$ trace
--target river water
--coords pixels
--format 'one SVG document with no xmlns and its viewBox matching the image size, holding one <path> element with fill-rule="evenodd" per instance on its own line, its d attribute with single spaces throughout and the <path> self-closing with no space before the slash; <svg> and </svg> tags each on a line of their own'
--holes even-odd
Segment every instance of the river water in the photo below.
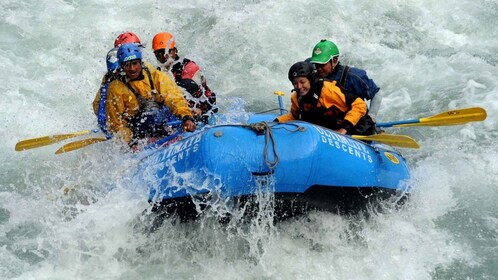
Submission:
<svg viewBox="0 0 498 280">
<path fill-rule="evenodd" d="M 352 0 L 229 1 L 213 0 L 183 1 L 94 1 L 2 0 L 0 40 L 2 111 L 0 157 L 0 279 L 498 279 L 498 152 L 496 147 L 498 102 L 498 28 L 498 2 L 492 0 L 452 1 Z M 180 54 L 196 61 L 203 69 L 209 85 L 217 94 L 221 112 L 257 112 L 279 107 L 273 91 L 291 92 L 287 72 L 292 63 L 310 57 L 313 46 L 324 37 L 338 43 L 344 63 L 365 69 L 381 88 L 384 98 L 378 117 L 382 122 L 425 117 L 452 109 L 478 106 L 487 109 L 488 117 L 485 121 L 449 127 L 390 128 L 389 133 L 407 134 L 416 139 L 422 147 L 417 150 L 402 150 L 412 169 L 413 196 L 402 210 L 371 214 L 370 218 L 340 216 L 330 213 L 312 213 L 304 217 L 275 224 L 261 222 L 225 227 L 209 220 L 184 224 L 166 224 L 153 234 L 144 233 L 144 209 L 149 209 L 147 194 L 132 186 L 128 169 L 135 163 L 112 142 L 98 144 L 66 154 L 54 155 L 57 145 L 20 152 L 14 152 L 15 143 L 23 139 L 53 134 L 68 133 L 97 127 L 91 104 L 105 70 L 105 57 L 117 34 L 133 30 L 147 46 L 143 54 L 148 61 L 155 62 L 150 45 L 156 32 L 169 31 L 175 35 Z M 286 108 L 291 107 L 288 93 L 284 98 Z"/>
</svg>

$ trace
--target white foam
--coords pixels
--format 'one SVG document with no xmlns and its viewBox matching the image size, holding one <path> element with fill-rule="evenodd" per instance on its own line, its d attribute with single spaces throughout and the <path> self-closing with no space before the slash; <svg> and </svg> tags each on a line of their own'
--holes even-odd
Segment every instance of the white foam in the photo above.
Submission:
<svg viewBox="0 0 498 280">
<path fill-rule="evenodd" d="M 461 1 L 457 3 L 425 0 L 414 3 L 407 1 L 278 1 L 143 1 L 131 3 L 120 1 L 19 1 L 6 0 L 2 11 L 0 60 L 3 121 L 0 128 L 4 140 L 0 147 L 0 207 L 5 214 L 0 221 L 0 261 L 9 268 L 0 270 L 0 278 L 95 278 L 105 279 L 134 278 L 153 279 L 167 275 L 171 278 L 237 279 L 427 279 L 436 275 L 493 278 L 495 271 L 490 265 L 496 256 L 496 183 L 498 179 L 498 163 L 496 151 L 498 96 L 496 5 L 493 1 Z M 423 117 L 451 109 L 479 106 L 485 107 L 488 113 L 487 121 L 454 127 L 410 128 L 391 130 L 397 133 L 413 135 L 421 144 L 421 150 L 404 152 L 413 170 L 414 196 L 403 211 L 375 215 L 370 219 L 351 219 L 327 213 L 317 213 L 297 221 L 284 222 L 269 231 L 249 228 L 228 230 L 209 220 L 199 224 L 166 225 L 151 237 L 136 232 L 137 216 L 149 206 L 126 172 L 131 163 L 111 142 L 98 144 L 60 156 L 53 155 L 59 144 L 20 153 L 13 150 L 18 140 L 39 136 L 72 132 L 97 127 L 91 104 L 105 70 L 105 56 L 117 35 L 124 31 L 134 31 L 146 45 L 144 56 L 154 63 L 149 43 L 156 32 L 167 31 L 174 33 L 180 54 L 199 62 L 210 86 L 218 95 L 221 110 L 236 119 L 247 116 L 246 111 L 262 111 L 279 106 L 272 91 L 290 92 L 291 86 L 287 78 L 288 68 L 295 62 L 309 57 L 313 46 L 322 38 L 333 39 L 339 46 L 344 63 L 365 69 L 385 94 L 378 116 L 383 122 Z M 66 186 L 75 190 L 70 196 L 62 194 Z M 290 108 L 290 93 L 284 97 L 285 107 Z"/>
</svg>

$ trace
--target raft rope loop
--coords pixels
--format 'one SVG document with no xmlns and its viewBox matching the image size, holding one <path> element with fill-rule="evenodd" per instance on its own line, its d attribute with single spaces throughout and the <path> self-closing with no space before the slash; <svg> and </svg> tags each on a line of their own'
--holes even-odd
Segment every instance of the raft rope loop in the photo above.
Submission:
<svg viewBox="0 0 498 280">
<path fill-rule="evenodd" d="M 271 173 L 276 168 L 279 162 L 279 158 L 278 154 L 276 150 L 276 144 L 273 133 L 272 128 L 269 124 L 263 121 L 258 123 L 249 124 L 248 127 L 256 132 L 261 134 L 265 133 L 265 137 L 264 158 L 265 162 Z M 273 162 L 268 159 L 268 149 L 270 141 L 271 141 L 273 149 L 274 158 Z"/>
<path fill-rule="evenodd" d="M 271 173 L 276 168 L 279 162 L 279 158 L 278 154 L 276 150 L 276 144 L 272 129 L 284 129 L 291 132 L 303 132 L 307 129 L 297 124 L 285 124 L 284 126 L 274 127 L 275 126 L 280 125 L 280 123 L 275 123 L 271 125 L 264 121 L 260 122 L 242 126 L 247 127 L 255 131 L 259 134 L 265 134 L 265 138 L 264 157 L 265 162 Z M 268 158 L 268 149 L 270 141 L 271 141 L 273 149 L 274 156 L 274 160 L 272 163 Z M 292 125 L 296 127 L 296 129 L 288 129 L 288 125 Z"/>
</svg>

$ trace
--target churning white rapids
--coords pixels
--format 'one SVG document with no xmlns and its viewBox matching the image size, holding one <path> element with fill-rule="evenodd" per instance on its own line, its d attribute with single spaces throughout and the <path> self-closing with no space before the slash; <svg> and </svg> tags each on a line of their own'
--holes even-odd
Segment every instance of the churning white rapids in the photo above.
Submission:
<svg viewBox="0 0 498 280">
<path fill-rule="evenodd" d="M 365 0 L 282 0 L 270 1 L 248 0 L 137 1 L 91 0 L 2 0 L 0 15 L 1 122 L 0 167 L 0 279 L 498 279 L 498 141 L 498 27 L 498 2 L 490 0 L 439 1 Z M 91 105 L 105 70 L 105 56 L 117 35 L 125 31 L 135 32 L 145 44 L 144 59 L 156 63 L 151 48 L 152 37 L 160 31 L 174 33 L 180 54 L 196 61 L 203 69 L 209 85 L 217 94 L 221 112 L 240 116 L 279 107 L 274 90 L 291 91 L 286 72 L 293 63 L 311 56 L 312 47 L 322 38 L 332 39 L 339 47 L 343 63 L 366 69 L 385 95 L 378 117 L 382 121 L 395 121 L 428 116 L 452 109 L 479 106 L 488 111 L 487 121 L 457 126 L 389 129 L 390 133 L 410 135 L 421 144 L 420 150 L 402 150 L 411 167 L 413 195 L 403 209 L 370 213 L 370 218 L 342 216 L 319 212 L 273 225 L 271 209 L 250 223 L 221 225 L 209 216 L 194 223 L 178 224 L 166 223 L 154 233 L 146 233 L 147 222 L 142 211 L 150 210 L 146 193 L 132 186 L 128 169 L 135 163 L 112 141 L 93 145 L 70 153 L 53 155 L 59 144 L 21 152 L 14 152 L 15 143 L 23 139 L 95 128 L 97 124 Z M 284 97 L 286 107 L 290 108 L 290 93 Z"/>
</svg>

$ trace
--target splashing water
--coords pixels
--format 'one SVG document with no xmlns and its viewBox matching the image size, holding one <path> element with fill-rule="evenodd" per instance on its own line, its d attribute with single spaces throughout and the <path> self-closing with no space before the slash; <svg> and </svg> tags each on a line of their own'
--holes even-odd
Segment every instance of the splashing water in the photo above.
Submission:
<svg viewBox="0 0 498 280">
<path fill-rule="evenodd" d="M 1 14 L 2 112 L 5 117 L 0 127 L 4 140 L 0 147 L 0 279 L 403 279 L 494 279 L 498 277 L 498 218 L 497 211 L 498 154 L 496 150 L 498 100 L 497 19 L 498 3 L 486 0 L 450 2 L 385 0 L 379 1 L 218 1 L 111 1 L 22 1 L 4 0 Z M 420 142 L 422 149 L 403 151 L 412 169 L 413 194 L 405 206 L 398 210 L 388 207 L 382 212 L 372 211 L 370 218 L 342 216 L 319 212 L 277 223 L 273 222 L 271 184 L 262 184 L 258 200 L 261 210 L 248 224 L 234 218 L 227 224 L 220 224 L 216 216 L 228 207 L 210 207 L 204 218 L 192 223 L 165 222 L 158 230 L 148 234 L 148 193 L 135 184 L 130 169 L 137 163 L 112 141 L 96 144 L 73 152 L 55 156 L 56 145 L 22 152 L 14 152 L 14 145 L 21 139 L 76 131 L 97 127 L 91 104 L 105 70 L 105 56 L 117 35 L 124 31 L 134 31 L 145 44 L 144 59 L 154 63 L 150 42 L 156 32 L 167 31 L 174 33 L 180 54 L 196 61 L 204 71 L 208 84 L 217 94 L 221 112 L 229 114 L 225 123 L 234 123 L 251 112 L 259 112 L 278 107 L 272 91 L 290 92 L 291 86 L 287 79 L 288 68 L 295 62 L 309 57 L 314 44 L 325 37 L 338 43 L 343 63 L 365 69 L 385 95 L 377 118 L 384 121 L 418 118 L 457 108 L 480 106 L 488 111 L 487 121 L 459 126 L 393 129 L 388 132 L 410 135 Z M 288 94 L 284 98 L 285 108 L 291 107 Z"/>
</svg>

